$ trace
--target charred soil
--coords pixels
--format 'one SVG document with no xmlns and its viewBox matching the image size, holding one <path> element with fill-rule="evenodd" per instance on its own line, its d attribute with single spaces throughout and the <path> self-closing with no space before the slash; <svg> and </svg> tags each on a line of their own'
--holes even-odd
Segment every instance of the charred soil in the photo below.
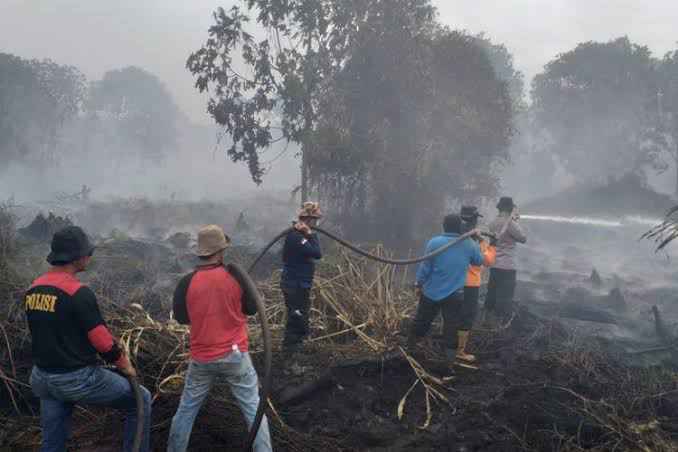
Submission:
<svg viewBox="0 0 678 452">
<path fill-rule="evenodd" d="M 459 365 L 445 360 L 436 323 L 433 335 L 412 350 L 405 348 L 405 335 L 417 301 L 407 288 L 407 271 L 388 266 L 380 266 L 337 252 L 325 259 L 313 294 L 312 335 L 302 350 L 292 356 L 279 352 L 285 311 L 275 274 L 260 281 L 274 335 L 274 391 L 267 407 L 275 450 L 280 451 L 558 451 L 669 451 L 678 448 L 678 381 L 672 365 L 634 367 L 616 347 L 548 316 L 538 316 L 523 306 L 495 329 L 477 328 L 469 348 L 478 358 L 477 366 Z M 143 384 L 153 393 L 152 443 L 155 451 L 165 450 L 170 424 L 182 391 L 187 353 L 188 330 L 168 318 L 172 288 L 182 270 L 179 246 L 156 243 L 145 247 L 121 237 L 104 244 L 99 265 L 87 276 L 97 290 L 105 318 L 128 350 L 140 372 Z M 0 261 L 0 299 L 2 303 L 0 325 L 0 450 L 37 450 L 40 440 L 38 405 L 27 384 L 31 366 L 29 336 L 20 307 L 22 289 L 27 283 L 25 275 L 40 272 L 29 252 L 45 251 L 39 247 L 15 250 Z M 196 421 L 191 439 L 190 450 L 241 450 L 246 426 L 225 384 L 217 383 Z M 87 407 L 76 410 L 70 450 L 117 450 L 120 438 L 121 414 Z M 256 366 L 261 369 L 262 344 L 259 327 L 253 319 L 250 330 L 250 346 Z M 254 257 L 240 249 L 238 259 L 246 263 Z"/>
</svg>

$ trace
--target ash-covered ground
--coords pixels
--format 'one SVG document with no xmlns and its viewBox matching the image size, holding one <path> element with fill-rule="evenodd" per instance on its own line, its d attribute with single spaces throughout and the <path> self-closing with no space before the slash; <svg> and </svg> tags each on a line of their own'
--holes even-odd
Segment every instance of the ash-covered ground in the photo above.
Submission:
<svg viewBox="0 0 678 452">
<path fill-rule="evenodd" d="M 284 322 L 284 310 L 276 279 L 280 261 L 275 249 L 255 274 L 266 298 L 274 339 L 274 390 L 269 409 L 275 450 L 486 451 L 676 450 L 678 446 L 678 395 L 674 323 L 678 318 L 673 250 L 655 255 L 653 243 L 638 239 L 650 225 L 609 215 L 602 221 L 531 218 L 526 210 L 522 223 L 529 233 L 529 244 L 520 248 L 516 315 L 499 329 L 477 328 L 470 348 L 480 358 L 476 367 L 463 367 L 447 362 L 441 353 L 439 332 L 415 350 L 405 349 L 405 336 L 416 302 L 409 285 L 413 272 L 371 264 L 324 242 L 327 251 L 313 295 L 312 336 L 303 354 L 291 361 L 277 352 Z M 195 229 L 202 223 L 218 223 L 231 232 L 234 243 L 228 258 L 247 264 L 270 238 L 289 225 L 293 204 L 275 196 L 228 203 L 190 203 L 125 200 L 52 207 L 53 212 L 87 228 L 98 239 L 95 266 L 83 277 L 96 290 L 113 330 L 128 342 L 144 383 L 154 394 L 153 449 L 164 450 L 170 421 L 178 402 L 185 366 L 187 330 L 168 320 L 174 284 L 194 264 L 191 254 Z M 0 436 L 0 449 L 33 451 L 39 444 L 37 405 L 26 385 L 31 364 L 29 338 L 18 304 L 24 286 L 45 267 L 46 241 L 23 231 L 14 236 L 12 249 L 2 266 L 3 335 L 0 417 L 5 426 Z M 190 450 L 240 450 L 245 426 L 226 389 L 217 387 L 197 420 Z M 72 450 L 115 450 L 119 435 L 119 417 L 114 411 L 78 411 L 71 446 Z M 12 209 L 20 217 L 18 227 L 29 227 L 40 205 Z M 257 323 L 253 320 L 250 329 L 255 362 L 261 368 L 261 341 Z M 651 309 L 658 306 L 659 322 Z"/>
</svg>

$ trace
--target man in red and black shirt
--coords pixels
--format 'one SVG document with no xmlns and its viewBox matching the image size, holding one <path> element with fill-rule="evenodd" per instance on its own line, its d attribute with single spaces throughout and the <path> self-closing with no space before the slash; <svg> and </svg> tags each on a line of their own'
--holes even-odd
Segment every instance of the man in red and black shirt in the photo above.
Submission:
<svg viewBox="0 0 678 452">
<path fill-rule="evenodd" d="M 220 226 L 210 225 L 201 229 L 198 236 L 198 256 L 201 260 L 195 271 L 184 277 L 179 283 L 174 293 L 173 310 L 175 319 L 182 324 L 190 324 L 190 360 L 180 404 L 172 421 L 168 447 L 168 452 L 184 452 L 187 448 L 194 421 L 213 384 L 218 377 L 225 377 L 250 429 L 259 404 L 258 379 L 248 352 L 247 316 L 256 314 L 256 305 L 224 265 L 223 253 L 229 244 Z M 254 452 L 267 452 L 272 450 L 268 422 L 264 416 L 253 445 Z"/>
<path fill-rule="evenodd" d="M 79 227 L 71 226 L 56 233 L 53 238 L 50 253 L 47 260 L 53 267 L 49 271 L 35 280 L 25 295 L 24 307 L 32 339 L 32 352 L 34 367 L 31 376 L 31 388 L 41 403 L 41 422 L 43 437 L 42 451 L 64 451 L 66 442 L 69 438 L 72 411 L 75 404 L 106 406 L 126 411 L 124 450 L 131 450 L 134 439 L 137 412 L 135 398 L 129 383 L 125 378 L 100 366 L 97 354 L 107 362 L 115 365 L 123 374 L 136 377 L 136 372 L 110 333 L 101 315 L 94 293 L 77 279 L 76 274 L 87 269 L 94 249 L 86 235 Z M 150 413 L 150 393 L 142 387 L 145 401 L 144 414 L 146 426 L 141 451 L 149 451 Z"/>
</svg>

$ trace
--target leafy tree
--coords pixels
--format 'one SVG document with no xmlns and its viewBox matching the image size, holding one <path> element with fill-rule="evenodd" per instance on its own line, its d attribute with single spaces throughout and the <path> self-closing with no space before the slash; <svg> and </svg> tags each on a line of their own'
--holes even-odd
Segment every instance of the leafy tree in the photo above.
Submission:
<svg viewBox="0 0 678 452">
<path fill-rule="evenodd" d="M 662 150 L 666 151 L 675 168 L 676 174 L 676 181 L 675 194 L 678 198 L 678 50 L 667 53 L 661 62 L 658 66 L 658 84 L 657 101 L 658 124 L 657 131 L 663 143 Z"/>
<path fill-rule="evenodd" d="M 61 131 L 65 123 L 76 117 L 80 110 L 85 94 L 85 77 L 75 67 L 59 65 L 49 60 L 25 60 L 9 54 L 0 54 L 0 154 L 5 162 L 31 160 L 35 163 L 43 164 L 54 159 Z"/>
<path fill-rule="evenodd" d="M 512 55 L 505 45 L 493 43 L 485 34 L 481 33 L 475 37 L 478 43 L 486 52 L 493 69 L 498 79 L 508 84 L 508 89 L 516 112 L 526 110 L 527 106 L 525 100 L 525 83 L 523 73 L 515 68 Z"/>
<path fill-rule="evenodd" d="M 208 111 L 233 139 L 227 154 L 235 161 L 245 161 L 255 182 L 260 183 L 264 174 L 260 164 L 260 153 L 279 140 L 302 145 L 302 199 L 311 187 L 337 212 L 342 224 L 358 232 L 372 231 L 388 242 L 407 243 L 415 230 L 418 216 L 432 218 L 423 211 L 435 211 L 436 225 L 447 200 L 469 191 L 491 194 L 497 178 L 487 176 L 492 160 L 503 156 L 511 130 L 512 109 L 507 83 L 498 80 L 486 53 L 475 38 L 440 28 L 429 0 L 357 1 L 308 0 L 303 2 L 247 0 L 227 11 L 219 9 L 205 45 L 189 57 L 187 67 L 196 77 L 196 88 L 210 92 Z M 254 19 L 266 36 L 256 37 L 255 28 L 247 28 Z M 456 178 L 444 171 L 454 171 Z"/>
<path fill-rule="evenodd" d="M 634 44 L 624 37 L 605 43 L 588 42 L 578 45 L 574 50 L 560 55 L 546 66 L 545 71 L 533 80 L 532 95 L 535 118 L 538 127 L 547 131 L 553 142 L 553 151 L 577 180 L 586 182 L 604 180 L 610 177 L 637 170 L 648 161 L 653 116 L 648 109 L 654 102 L 656 91 L 654 85 L 654 61 L 648 48 Z"/>
<path fill-rule="evenodd" d="M 215 25 L 209 28 L 209 38 L 203 47 L 189 56 L 187 67 L 196 77 L 196 87 L 202 92 L 213 88 L 207 110 L 217 123 L 225 127 L 233 141 L 227 155 L 235 162 L 246 162 L 254 181 L 261 184 L 264 171 L 260 163 L 259 152 L 282 140 L 303 145 L 311 128 L 313 113 L 312 99 L 318 82 L 318 49 L 328 30 L 327 18 L 329 3 L 324 1 L 288 2 L 247 0 L 227 11 L 220 7 L 214 14 Z M 256 40 L 255 30 L 246 28 L 255 12 L 257 25 L 267 30 L 267 38 Z"/>
<path fill-rule="evenodd" d="M 140 153 L 151 160 L 157 161 L 176 148 L 178 123 L 182 116 L 169 93 L 161 81 L 154 75 L 138 67 L 128 67 L 107 72 L 100 81 L 96 81 L 91 84 L 87 105 L 88 110 L 92 116 L 103 121 L 102 128 L 107 129 L 119 138 L 118 148 L 129 149 L 135 153 Z"/>
<path fill-rule="evenodd" d="M 414 9 L 404 2 L 374 2 L 368 15 L 363 15 L 346 62 L 332 84 L 328 86 L 318 110 L 319 126 L 314 138 L 316 146 L 310 157 L 310 167 L 315 186 L 351 233 L 380 239 L 392 245 L 409 246 L 421 226 L 428 230 L 436 224 L 449 201 L 495 195 L 498 179 L 492 172 L 492 164 L 506 158 L 513 111 L 507 83 L 498 80 L 485 51 L 473 37 L 442 28 L 435 22 L 433 14 Z"/>
</svg>

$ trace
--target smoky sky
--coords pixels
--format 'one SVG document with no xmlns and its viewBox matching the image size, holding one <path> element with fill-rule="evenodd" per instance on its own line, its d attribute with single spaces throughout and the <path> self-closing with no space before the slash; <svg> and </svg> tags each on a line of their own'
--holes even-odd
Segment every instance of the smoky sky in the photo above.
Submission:
<svg viewBox="0 0 678 452">
<path fill-rule="evenodd" d="M 105 71 L 131 65 L 140 66 L 158 75 L 166 84 L 182 109 L 196 122 L 208 123 L 209 119 L 205 113 L 205 99 L 194 90 L 192 78 L 183 67 L 188 54 L 199 47 L 206 38 L 212 11 L 219 6 L 229 7 L 234 1 L 198 0 L 0 0 L 0 51 L 14 54 L 26 58 L 50 58 L 60 63 L 78 66 L 90 79 L 99 78 Z M 634 42 L 648 46 L 658 57 L 678 46 L 678 0 L 435 0 L 441 21 L 453 28 L 475 33 L 484 32 L 496 42 L 504 43 L 513 54 L 517 68 L 525 73 L 528 80 L 556 55 L 572 48 L 579 42 L 594 40 L 603 41 L 626 35 Z"/>
</svg>

